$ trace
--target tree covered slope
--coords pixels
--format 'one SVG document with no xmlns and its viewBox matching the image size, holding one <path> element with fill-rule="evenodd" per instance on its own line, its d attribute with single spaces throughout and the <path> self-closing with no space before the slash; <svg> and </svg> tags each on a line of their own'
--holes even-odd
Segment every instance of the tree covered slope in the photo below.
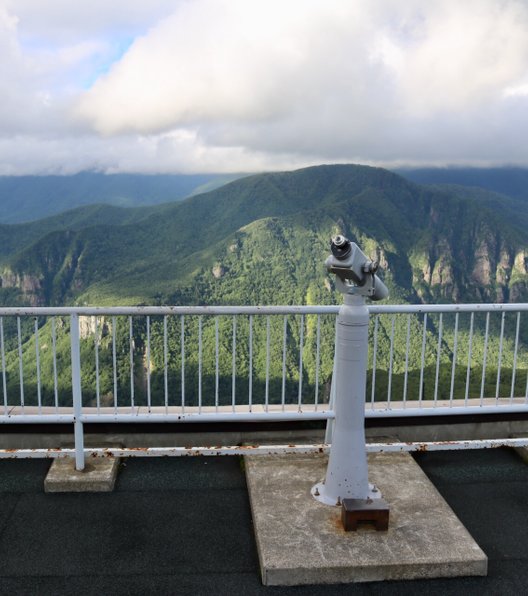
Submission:
<svg viewBox="0 0 528 596">
<path fill-rule="evenodd" d="M 0 226 L 0 259 L 3 302 L 15 299 L 34 304 L 109 303 L 289 303 L 334 301 L 333 281 L 323 269 L 330 236 L 339 232 L 349 236 L 380 262 L 393 301 L 517 301 L 526 299 L 528 237 L 521 223 L 528 215 L 520 202 L 514 202 L 506 209 L 496 195 L 475 190 L 467 194 L 454 188 L 431 188 L 418 185 L 386 170 L 363 166 L 337 165 L 312 167 L 292 172 L 262 174 L 240 179 L 215 190 L 174 203 L 136 209 L 101 206 L 86 207 L 28 224 Z"/>
</svg>

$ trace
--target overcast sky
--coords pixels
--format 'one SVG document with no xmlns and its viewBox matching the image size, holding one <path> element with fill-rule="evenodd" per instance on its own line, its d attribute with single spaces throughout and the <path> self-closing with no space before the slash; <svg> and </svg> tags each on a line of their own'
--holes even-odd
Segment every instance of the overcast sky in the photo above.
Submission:
<svg viewBox="0 0 528 596">
<path fill-rule="evenodd" d="M 236 172 L 294 168 L 319 163 L 349 162 L 381 165 L 508 164 L 528 165 L 528 0 L 7 0 L 0 0 L 0 174 L 69 173 L 89 169 L 111 172 Z"/>
</svg>

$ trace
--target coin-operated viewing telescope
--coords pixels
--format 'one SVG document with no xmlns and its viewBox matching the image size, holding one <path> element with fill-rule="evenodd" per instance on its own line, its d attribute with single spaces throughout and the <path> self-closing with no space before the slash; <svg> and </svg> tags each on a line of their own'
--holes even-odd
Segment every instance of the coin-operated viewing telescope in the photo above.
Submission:
<svg viewBox="0 0 528 596">
<path fill-rule="evenodd" d="M 388 296 L 388 289 L 376 274 L 378 265 L 370 260 L 357 245 L 339 234 L 331 240 L 331 254 L 325 261 L 326 269 L 336 275 L 336 287 L 344 296 L 344 304 L 340 307 L 336 328 L 336 342 L 330 406 L 334 414 L 333 425 L 329 419 L 326 442 L 331 444 L 329 459 L 325 479 L 313 486 L 311 491 L 314 498 L 325 505 L 342 506 L 342 517 L 345 530 L 356 529 L 358 521 L 375 521 L 377 530 L 385 530 L 388 526 L 389 507 L 382 498 L 378 488 L 369 483 L 364 430 L 369 312 L 364 299 L 381 300 Z M 330 437 L 330 429 L 334 426 Z"/>
<path fill-rule="evenodd" d="M 331 240 L 331 254 L 325 262 L 326 268 L 337 276 L 337 288 L 341 293 L 361 295 L 377 301 L 388 297 L 388 289 L 376 274 L 379 265 L 368 258 L 357 245 L 342 235 L 338 235 Z"/>
</svg>

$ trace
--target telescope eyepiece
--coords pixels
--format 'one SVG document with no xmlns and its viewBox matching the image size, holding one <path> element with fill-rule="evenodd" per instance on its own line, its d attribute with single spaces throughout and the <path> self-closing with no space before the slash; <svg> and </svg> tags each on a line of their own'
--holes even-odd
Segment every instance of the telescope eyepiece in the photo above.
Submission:
<svg viewBox="0 0 528 596">
<path fill-rule="evenodd" d="M 342 235 L 338 235 L 331 239 L 331 250 L 332 254 L 336 259 L 340 260 L 344 260 L 350 255 L 352 248 L 351 242 L 347 238 Z"/>
</svg>

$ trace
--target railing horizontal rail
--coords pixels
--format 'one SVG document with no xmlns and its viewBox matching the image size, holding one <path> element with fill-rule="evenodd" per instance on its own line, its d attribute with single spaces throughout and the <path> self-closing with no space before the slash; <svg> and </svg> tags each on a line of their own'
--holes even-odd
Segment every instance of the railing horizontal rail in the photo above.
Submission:
<svg viewBox="0 0 528 596">
<path fill-rule="evenodd" d="M 43 307 L 39 306 L 29 307 L 0 307 L 0 316 L 68 316 L 74 314 L 81 316 L 99 316 L 142 315 L 147 316 L 168 315 L 279 315 L 312 314 L 316 315 L 335 314 L 339 313 L 339 305 L 292 306 L 283 305 L 281 306 L 71 306 Z M 528 311 L 528 303 L 517 304 L 370 304 L 366 306 L 371 314 L 389 314 L 459 312 L 523 312 Z"/>
<path fill-rule="evenodd" d="M 256 412 L 241 414 L 229 414 L 225 415 L 212 413 L 192 414 L 125 414 L 121 415 L 103 414 L 84 414 L 79 418 L 85 423 L 153 423 L 199 423 L 203 422 L 212 423 L 223 423 L 281 421 L 305 420 L 309 421 L 326 420 L 332 420 L 336 417 L 333 410 L 322 410 L 317 412 Z M 382 408 L 374 410 L 366 408 L 365 417 L 370 419 L 383 418 L 419 418 L 450 416 L 500 414 L 521 414 L 528 413 L 528 405 L 512 406 L 462 406 L 454 407 L 440 406 L 432 408 Z M 63 414 L 59 415 L 51 414 L 9 414 L 0 416 L 0 424 L 72 424 L 77 418 L 72 414 Z"/>
<path fill-rule="evenodd" d="M 324 444 L 292 445 L 254 445 L 171 447 L 120 448 L 115 447 L 103 448 L 84 448 L 84 456 L 92 458 L 150 457 L 223 456 L 236 455 L 267 456 L 287 453 L 294 454 L 329 453 L 330 445 Z M 393 453 L 456 450 L 490 449 L 508 447 L 528 447 L 528 438 L 461 440 L 450 441 L 366 443 L 366 453 Z M 45 448 L 10 450 L 0 449 L 0 459 L 30 458 L 39 459 L 55 459 L 75 456 L 75 450 L 71 448 L 51 449 Z"/>
<path fill-rule="evenodd" d="M 454 406 L 456 407 L 441 406 L 426 408 L 421 407 L 415 408 L 411 407 L 401 408 L 366 409 L 365 414 L 365 418 L 393 418 L 443 416 L 477 415 L 484 414 L 498 414 L 502 413 L 515 414 L 528 413 L 528 405 L 486 406 L 477 406 Z"/>
<path fill-rule="evenodd" d="M 0 316 L 68 316 L 74 314 L 81 316 L 115 316 L 126 315 L 130 316 L 183 315 L 254 315 L 335 314 L 339 312 L 340 305 L 270 305 L 265 306 L 123 306 L 113 307 L 109 306 L 93 307 L 0 307 Z M 416 305 L 402 304 L 380 305 L 368 304 L 367 308 L 371 314 L 407 314 L 459 312 L 523 312 L 528 311 L 528 303 L 488 304 L 472 303 L 474 304 L 452 304 Z"/>
<path fill-rule="evenodd" d="M 339 310 L 339 306 L 334 305 L 296 306 L 277 306 L 152 306 L 118 307 L 0 307 L 0 316 L 69 316 L 73 314 L 80 316 L 143 316 L 180 315 L 212 316 L 217 315 L 286 315 L 309 314 L 336 314 Z"/>
<path fill-rule="evenodd" d="M 528 311 L 528 303 L 489 304 L 480 304 L 453 304 L 415 305 L 366 305 L 371 314 L 410 314 L 433 313 L 446 313 L 450 312 L 454 313 L 489 312 L 523 312 Z"/>
<path fill-rule="evenodd" d="M 34 414 L 30 415 L 26 414 L 14 414 L 0 415 L 0 424 L 57 424 L 71 424 L 75 422 L 75 417 L 72 410 L 72 414 L 63 414 L 59 415 L 51 414 Z"/>
</svg>

